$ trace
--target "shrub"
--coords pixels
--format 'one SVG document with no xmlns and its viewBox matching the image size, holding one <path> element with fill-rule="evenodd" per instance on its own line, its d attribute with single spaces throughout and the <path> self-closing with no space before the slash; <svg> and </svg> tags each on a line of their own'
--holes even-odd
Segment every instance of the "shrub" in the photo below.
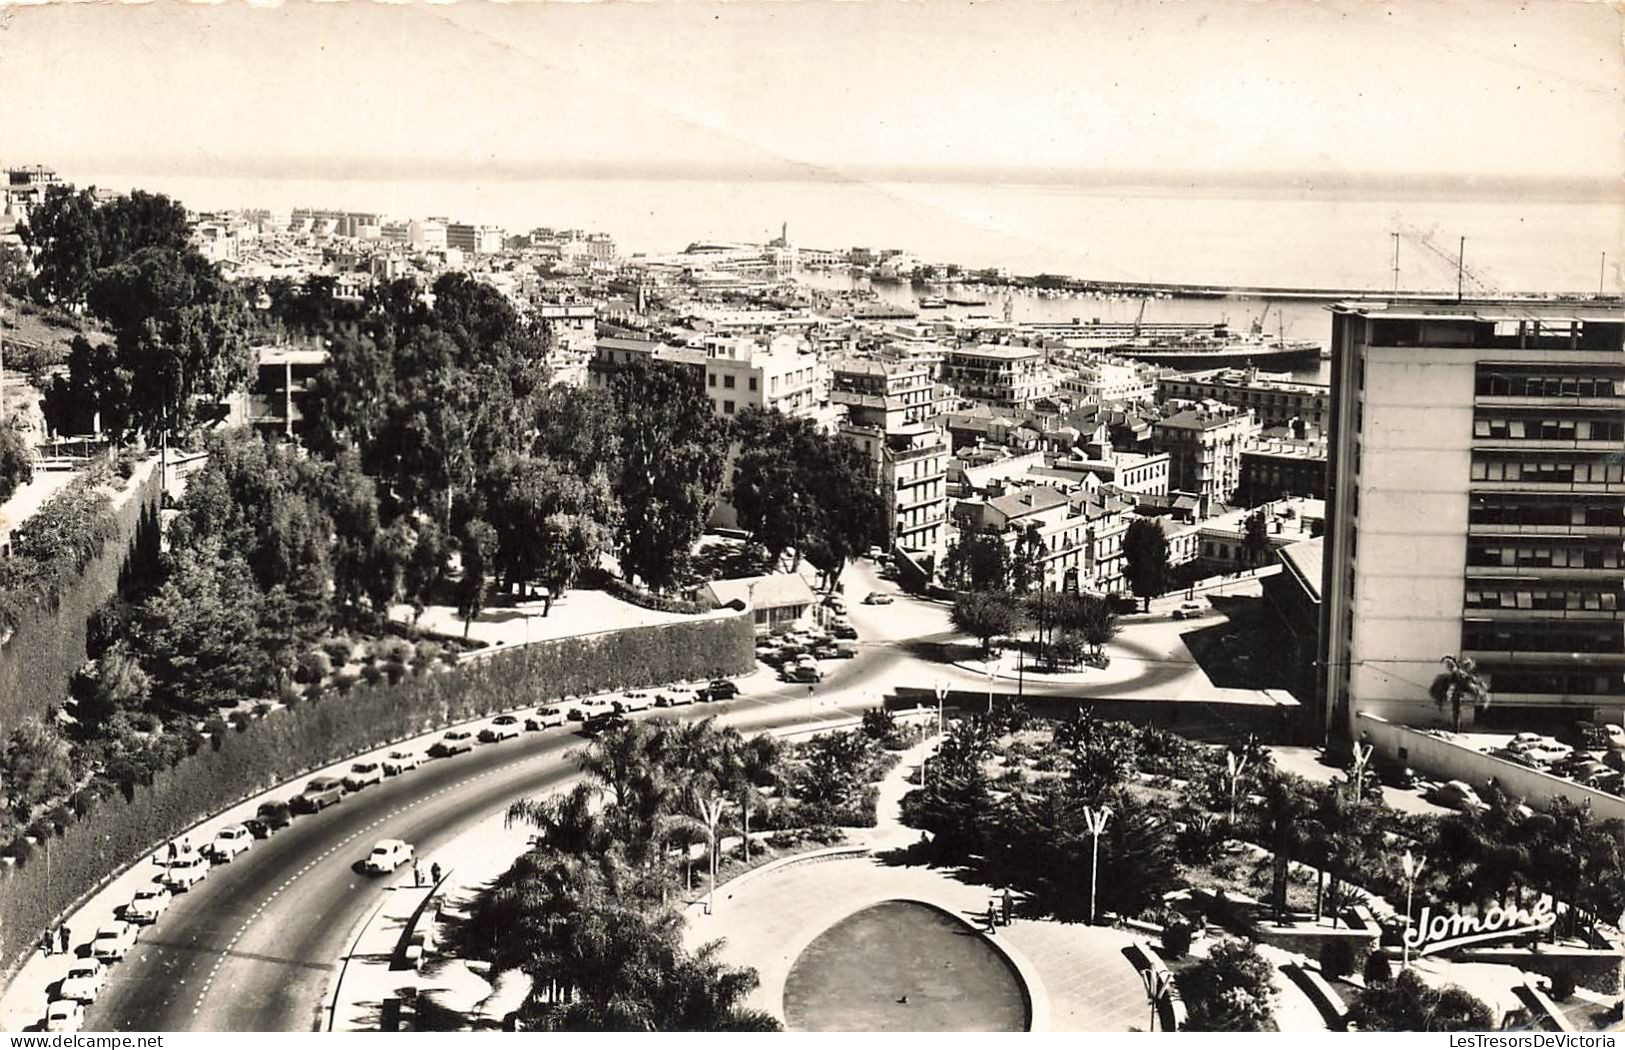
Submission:
<svg viewBox="0 0 1625 1050">
<path fill-rule="evenodd" d="M 359 679 L 359 675 L 349 671 L 338 671 L 332 677 L 332 686 L 339 693 L 346 694 L 355 686 Z"/>
<path fill-rule="evenodd" d="M 421 641 L 415 647 L 415 662 L 427 663 L 432 662 L 441 656 L 443 650 L 441 645 L 431 641 Z"/>
<path fill-rule="evenodd" d="M 1550 997 L 1559 1003 L 1574 997 L 1576 986 L 1576 975 L 1573 969 L 1567 966 L 1559 966 L 1550 978 Z"/>
<path fill-rule="evenodd" d="M 233 712 L 230 716 L 230 725 L 238 732 L 243 732 L 252 724 L 253 718 L 248 712 L 239 710 Z"/>
<path fill-rule="evenodd" d="M 411 643 L 403 639 L 395 638 L 380 642 L 377 647 L 381 659 L 385 661 L 403 664 L 410 662 L 414 655 L 414 648 Z"/>
<path fill-rule="evenodd" d="M 381 671 L 387 678 L 390 684 L 398 684 L 406 675 L 408 670 L 406 664 L 400 661 L 390 660 L 380 665 Z"/>
<path fill-rule="evenodd" d="M 1189 1008 L 1189 1028 L 1195 1031 L 1264 1031 L 1272 1020 L 1273 969 L 1252 944 L 1244 941 L 1226 941 L 1214 946 L 1207 958 L 1199 960 L 1176 978 L 1178 987 Z"/>
<path fill-rule="evenodd" d="M 56 836 L 59 830 L 57 826 L 48 818 L 42 817 L 29 824 L 27 828 L 27 834 L 33 837 L 38 842 L 43 843 Z"/>
<path fill-rule="evenodd" d="M 1192 946 L 1193 930 L 1189 924 L 1181 920 L 1168 922 L 1163 931 L 1161 941 L 1164 951 L 1172 958 L 1180 958 L 1187 954 Z"/>
<path fill-rule="evenodd" d="M 272 709 L 272 704 L 265 701 L 261 701 L 254 704 L 252 710 L 253 715 L 257 718 L 262 718 L 269 714 Z"/>
<path fill-rule="evenodd" d="M 313 650 L 300 656 L 294 678 L 299 683 L 314 683 L 320 681 L 330 674 L 333 668 L 332 660 L 326 652 L 319 650 Z"/>
<path fill-rule="evenodd" d="M 1385 984 L 1393 978 L 1393 968 L 1391 962 L 1385 953 L 1378 951 L 1372 951 L 1367 957 L 1364 964 L 1362 974 L 1365 981 L 1368 986 Z"/>
<path fill-rule="evenodd" d="M 202 731 L 210 737 L 214 747 L 218 749 L 220 745 L 220 738 L 225 734 L 227 727 L 226 723 L 222 717 L 215 715 L 207 719 L 204 723 Z"/>
<path fill-rule="evenodd" d="M 323 684 L 318 682 L 309 684 L 304 691 L 304 698 L 312 702 L 320 700 L 326 692 L 326 688 Z"/>
<path fill-rule="evenodd" d="M 1354 971 L 1356 959 L 1354 946 L 1348 938 L 1337 937 L 1328 939 L 1322 943 L 1319 955 L 1320 967 L 1324 976 L 1333 980 L 1345 978 Z"/>
<path fill-rule="evenodd" d="M 369 660 L 362 668 L 361 675 L 368 685 L 377 685 L 384 677 L 384 672 L 376 663 L 370 662 L 370 657 Z"/>
<path fill-rule="evenodd" d="M 33 848 L 26 838 L 19 836 L 9 843 L 0 853 L 15 860 L 19 864 L 26 863 L 32 852 Z"/>
<path fill-rule="evenodd" d="M 350 662 L 356 651 L 356 647 L 350 639 L 343 637 L 335 637 L 321 643 L 321 649 L 330 659 L 333 667 L 341 667 Z"/>
</svg>

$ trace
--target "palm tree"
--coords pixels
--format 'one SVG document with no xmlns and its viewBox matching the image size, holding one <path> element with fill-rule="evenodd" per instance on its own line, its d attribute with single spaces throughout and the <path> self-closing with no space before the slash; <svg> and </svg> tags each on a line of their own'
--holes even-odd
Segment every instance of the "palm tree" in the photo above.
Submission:
<svg viewBox="0 0 1625 1050">
<path fill-rule="evenodd" d="M 1470 658 L 1447 655 L 1440 659 L 1446 669 L 1434 678 L 1428 691 L 1441 711 L 1448 708 L 1451 715 L 1453 731 L 1460 732 L 1462 711 L 1465 705 L 1482 711 L 1492 702 L 1489 684 L 1478 674 L 1475 661 Z"/>
</svg>

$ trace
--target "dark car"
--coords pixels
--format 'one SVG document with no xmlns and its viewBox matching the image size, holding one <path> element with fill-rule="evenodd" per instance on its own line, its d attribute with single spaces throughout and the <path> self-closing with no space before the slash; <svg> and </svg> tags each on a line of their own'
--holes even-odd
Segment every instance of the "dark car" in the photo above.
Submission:
<svg viewBox="0 0 1625 1050">
<path fill-rule="evenodd" d="M 267 838 L 276 831 L 289 825 L 292 819 L 292 811 L 287 803 L 273 801 L 261 804 L 254 818 L 244 821 L 244 825 L 255 838 L 262 839 Z"/>
<path fill-rule="evenodd" d="M 583 723 L 582 732 L 587 735 L 592 736 L 600 734 L 618 725 L 626 724 L 628 720 L 620 711 L 605 711 L 590 717 Z"/>
<path fill-rule="evenodd" d="M 831 635 L 836 639 L 854 640 L 858 638 L 858 632 L 850 623 L 839 621 L 831 625 L 830 630 Z"/>
<path fill-rule="evenodd" d="M 304 791 L 293 799 L 292 807 L 295 811 L 313 813 L 342 801 L 344 794 L 344 784 L 336 777 L 317 777 L 309 782 Z"/>
<path fill-rule="evenodd" d="M 1392 762 L 1380 764 L 1376 769 L 1383 784 L 1393 787 L 1405 789 L 1415 788 L 1417 781 L 1414 771 L 1407 765 Z"/>
<path fill-rule="evenodd" d="M 720 679 L 711 681 L 702 692 L 702 699 L 709 701 L 716 701 L 730 699 L 738 696 L 740 691 L 738 685 L 730 680 Z"/>
</svg>

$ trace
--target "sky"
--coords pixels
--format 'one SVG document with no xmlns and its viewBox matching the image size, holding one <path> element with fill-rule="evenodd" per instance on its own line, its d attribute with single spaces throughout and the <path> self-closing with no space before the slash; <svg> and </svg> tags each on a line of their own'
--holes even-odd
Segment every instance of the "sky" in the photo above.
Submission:
<svg viewBox="0 0 1625 1050">
<path fill-rule="evenodd" d="M 0 161 L 122 171 L 358 178 L 578 174 L 690 177 L 745 172 L 760 178 L 1066 182 L 1203 173 L 1240 184 L 1295 179 L 1596 180 L 1617 192 L 1625 161 L 1625 68 L 1620 13 L 1606 4 L 1555 0 L 1472 2 L 1156 2 L 895 0 L 705 3 L 294 3 L 272 9 L 159 1 L 145 5 L 65 4 L 7 7 L 0 18 Z"/>
</svg>

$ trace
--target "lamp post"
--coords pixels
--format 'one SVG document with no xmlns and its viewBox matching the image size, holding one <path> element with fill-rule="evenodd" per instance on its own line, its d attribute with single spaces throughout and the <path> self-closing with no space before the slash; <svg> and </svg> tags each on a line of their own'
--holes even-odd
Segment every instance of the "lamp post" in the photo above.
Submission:
<svg viewBox="0 0 1625 1050">
<path fill-rule="evenodd" d="M 714 909 L 714 897 L 717 874 L 717 827 L 726 802 L 721 796 L 714 796 L 708 799 L 701 800 L 699 804 L 701 815 L 708 828 L 709 852 L 709 872 L 710 880 L 705 914 L 710 915 Z"/>
<path fill-rule="evenodd" d="M 1110 807 L 1102 805 L 1098 811 L 1084 806 L 1083 813 L 1087 829 L 1092 837 L 1092 858 L 1090 876 L 1089 923 L 1094 925 L 1096 917 L 1096 898 L 1098 867 L 1098 849 L 1099 837 L 1105 829 L 1112 814 Z"/>
<path fill-rule="evenodd" d="M 1229 822 L 1233 829 L 1235 821 L 1237 798 L 1240 778 L 1248 763 L 1248 758 L 1244 756 L 1239 757 L 1233 752 L 1226 751 L 1226 764 L 1230 798 Z"/>
<path fill-rule="evenodd" d="M 993 709 L 993 685 L 995 677 L 996 664 L 991 656 L 985 665 L 985 671 L 988 681 L 988 714 L 990 717 Z"/>
<path fill-rule="evenodd" d="M 935 685 L 933 690 L 937 701 L 938 712 L 938 736 L 942 735 L 944 731 L 944 703 L 949 690 L 948 682 L 939 680 Z"/>
<path fill-rule="evenodd" d="M 1363 777 L 1366 766 L 1374 750 L 1373 745 L 1362 745 L 1355 743 L 1352 750 L 1351 802 L 1359 802 L 1363 795 Z"/>
<path fill-rule="evenodd" d="M 1402 869 L 1406 880 L 1407 892 L 1406 920 L 1402 935 L 1402 969 L 1408 968 L 1409 960 L 1409 944 L 1408 935 L 1412 921 L 1412 910 L 1414 886 L 1416 880 L 1420 875 L 1425 865 L 1425 856 L 1415 856 L 1407 849 L 1402 857 Z"/>
<path fill-rule="evenodd" d="M 1161 1001 L 1172 992 L 1171 973 L 1154 965 L 1140 972 L 1150 1006 L 1150 1019 L 1148 1031 L 1157 1030 L 1158 1010 Z"/>
</svg>

